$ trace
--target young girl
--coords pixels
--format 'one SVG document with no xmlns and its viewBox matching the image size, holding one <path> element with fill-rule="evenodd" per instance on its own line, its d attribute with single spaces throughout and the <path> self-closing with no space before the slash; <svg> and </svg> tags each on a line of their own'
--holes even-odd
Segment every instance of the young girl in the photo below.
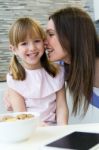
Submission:
<svg viewBox="0 0 99 150">
<path fill-rule="evenodd" d="M 7 83 L 9 88 L 8 90 L 9 102 L 14 112 L 15 111 L 29 111 L 36 112 L 40 113 L 41 120 L 49 124 L 51 124 L 56 123 L 60 125 L 67 124 L 68 118 L 68 110 L 65 98 L 64 81 L 64 72 L 62 67 L 53 65 L 52 64 L 48 62 L 44 48 L 45 33 L 38 23 L 30 18 L 19 18 L 12 26 L 9 32 L 9 36 L 10 48 L 11 49 L 13 53 L 13 57 L 12 57 L 9 69 L 9 73 L 7 75 Z"/>
</svg>

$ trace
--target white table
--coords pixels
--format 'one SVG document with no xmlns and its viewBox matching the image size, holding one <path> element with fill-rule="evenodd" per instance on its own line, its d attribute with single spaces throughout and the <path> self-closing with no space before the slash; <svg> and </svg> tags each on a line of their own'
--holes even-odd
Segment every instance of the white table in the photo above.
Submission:
<svg viewBox="0 0 99 150">
<path fill-rule="evenodd" d="M 32 136 L 31 138 L 26 141 L 15 143 L 2 143 L 1 141 L 0 145 L 0 149 L 3 150 L 39 150 L 41 146 L 53 141 L 54 140 L 55 140 L 74 131 L 81 131 L 92 132 L 99 133 L 99 123 L 94 123 L 96 124 L 85 124 L 75 125 L 59 126 L 53 126 L 43 127 L 39 127 Z"/>
</svg>

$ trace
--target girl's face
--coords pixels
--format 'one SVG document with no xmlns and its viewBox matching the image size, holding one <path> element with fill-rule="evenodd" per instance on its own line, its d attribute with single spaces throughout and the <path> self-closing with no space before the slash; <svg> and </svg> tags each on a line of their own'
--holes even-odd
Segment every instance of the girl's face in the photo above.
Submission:
<svg viewBox="0 0 99 150">
<path fill-rule="evenodd" d="M 16 48 L 12 46 L 12 50 L 16 53 L 15 54 L 19 56 L 23 62 L 23 63 L 25 67 L 25 68 L 30 69 L 36 69 L 40 67 L 41 67 L 40 60 L 40 59 L 42 56 L 44 52 L 44 47 L 43 40 L 38 37 L 33 39 L 32 39 L 28 37 L 27 37 L 25 41 L 21 42 L 18 44 L 17 48 Z"/>
<path fill-rule="evenodd" d="M 48 22 L 47 27 L 47 45 L 48 57 L 50 61 L 60 61 L 61 60 L 68 64 L 70 64 L 70 57 L 67 51 L 65 50 L 63 50 L 63 49 L 58 39 L 58 38 L 55 28 L 54 23 L 52 19 L 51 18 Z"/>
</svg>

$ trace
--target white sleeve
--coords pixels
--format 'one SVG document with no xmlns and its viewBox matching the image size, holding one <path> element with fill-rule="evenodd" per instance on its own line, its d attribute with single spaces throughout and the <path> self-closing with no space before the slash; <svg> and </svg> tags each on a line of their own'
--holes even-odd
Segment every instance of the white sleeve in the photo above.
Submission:
<svg viewBox="0 0 99 150">
<path fill-rule="evenodd" d="M 57 85 L 57 88 L 60 90 L 63 86 L 65 82 L 64 73 L 65 75 L 64 68 L 63 66 L 59 66 L 60 70 L 59 68 L 59 72 L 56 78 L 57 82 L 56 81 Z"/>
<path fill-rule="evenodd" d="M 7 83 L 8 87 L 14 90 L 20 94 L 22 94 L 22 91 L 21 93 L 22 86 L 20 86 L 20 84 L 19 80 L 14 80 L 11 74 L 8 73 L 6 77 L 7 81 Z"/>
</svg>

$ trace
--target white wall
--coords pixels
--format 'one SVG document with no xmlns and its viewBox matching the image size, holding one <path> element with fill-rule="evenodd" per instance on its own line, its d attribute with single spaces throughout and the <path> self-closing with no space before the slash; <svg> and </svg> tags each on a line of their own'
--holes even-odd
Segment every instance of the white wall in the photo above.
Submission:
<svg viewBox="0 0 99 150">
<path fill-rule="evenodd" d="M 39 20 L 41 22 L 42 26 L 46 27 L 46 22 L 47 24 L 49 14 L 50 14 L 54 11 L 58 9 L 66 6 L 70 6 L 75 5 L 75 6 L 84 7 L 86 11 L 90 12 L 89 13 L 92 17 L 93 19 L 93 9 L 92 4 L 93 6 L 93 0 L 30 0 L 0 0 L 0 81 L 4 81 L 6 78 L 6 74 L 8 71 L 8 62 L 9 62 L 12 55 L 11 51 L 8 50 L 8 30 L 10 25 L 18 18 L 24 16 L 29 16 L 34 18 L 35 19 Z M 88 1 L 87 5 L 86 3 Z"/>
<path fill-rule="evenodd" d="M 95 20 L 99 20 L 99 0 L 93 0 L 94 10 L 94 14 Z"/>
</svg>

